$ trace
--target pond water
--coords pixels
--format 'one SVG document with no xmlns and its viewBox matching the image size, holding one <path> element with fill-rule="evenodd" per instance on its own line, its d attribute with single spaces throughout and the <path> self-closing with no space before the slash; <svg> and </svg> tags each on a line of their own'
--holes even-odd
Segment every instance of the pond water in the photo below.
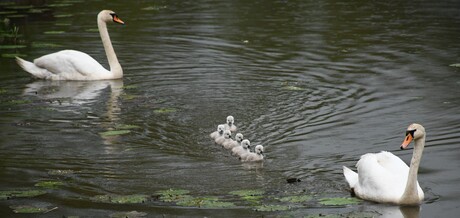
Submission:
<svg viewBox="0 0 460 218">
<path fill-rule="evenodd" d="M 140 215 L 157 216 L 209 216 L 213 217 L 252 216 L 298 216 L 340 214 L 366 212 L 391 217 L 454 217 L 460 212 L 460 148 L 460 69 L 453 64 L 460 63 L 460 6 L 457 1 L 377 2 L 347 1 L 304 1 L 290 0 L 268 1 L 228 1 L 206 0 L 184 1 L 49 1 L 2 1 L 0 17 L 2 21 L 0 91 L 0 191 L 34 189 L 43 181 L 57 182 L 56 186 L 47 188 L 44 195 L 27 198 L 0 199 L 0 215 L 14 216 L 13 207 L 19 205 L 33 205 L 51 210 L 36 216 L 113 216 L 120 212 L 138 211 Z M 329 206 L 318 203 L 322 197 L 350 197 L 342 172 L 343 165 L 353 168 L 361 154 L 389 150 L 409 163 L 413 150 L 399 151 L 407 126 L 414 121 L 423 124 L 427 132 L 427 143 L 420 167 L 418 180 L 427 197 L 420 207 L 408 208 L 364 202 L 339 206 Z M 113 9 L 127 25 L 109 25 L 109 32 L 116 52 L 125 73 L 123 80 L 84 82 L 53 82 L 36 80 L 20 69 L 11 56 L 18 54 L 29 60 L 63 49 L 75 49 L 88 53 L 104 65 L 108 66 L 96 25 L 96 14 L 102 9 Z M 240 132 L 254 144 L 264 144 L 266 159 L 263 165 L 247 165 L 241 163 L 208 137 L 218 124 L 224 123 L 227 115 L 233 115 Z M 162 200 L 158 192 L 169 190 L 188 190 L 190 196 L 209 196 L 235 205 L 224 207 L 183 206 Z M 146 195 L 146 199 L 139 203 L 113 203 L 97 200 L 97 196 L 121 196 Z M 262 199 L 249 204 L 231 194 L 233 190 L 263 190 Z M 290 204 L 276 199 L 299 194 L 311 196 L 311 200 Z M 283 205 L 288 207 L 276 212 L 261 212 L 254 209 L 261 205 Z M 106 136 L 100 134 L 112 130 L 124 130 L 124 135 Z M 288 184 L 287 178 L 299 178 L 300 182 Z M 22 45 L 12 49 L 3 45 Z"/>
</svg>

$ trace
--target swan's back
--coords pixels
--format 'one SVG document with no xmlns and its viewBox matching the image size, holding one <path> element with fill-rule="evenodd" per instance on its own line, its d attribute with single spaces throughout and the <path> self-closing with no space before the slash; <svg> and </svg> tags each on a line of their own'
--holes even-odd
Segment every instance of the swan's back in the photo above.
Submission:
<svg viewBox="0 0 460 218">
<path fill-rule="evenodd" d="M 46 55 L 43 56 L 34 60 L 34 63 L 37 67 L 45 69 L 49 71 L 51 79 L 56 80 L 83 80 L 106 79 L 110 78 L 111 74 L 110 71 L 107 70 L 101 65 L 93 58 L 87 54 L 79 51 L 73 50 L 64 50 L 58 52 Z"/>
</svg>

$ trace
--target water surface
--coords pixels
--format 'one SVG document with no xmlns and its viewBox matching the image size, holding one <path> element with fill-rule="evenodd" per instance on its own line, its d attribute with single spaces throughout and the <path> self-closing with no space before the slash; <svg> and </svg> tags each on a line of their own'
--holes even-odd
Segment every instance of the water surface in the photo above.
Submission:
<svg viewBox="0 0 460 218">
<path fill-rule="evenodd" d="M 0 201 L 0 213 L 12 216 L 11 205 L 32 204 L 59 208 L 41 216 L 106 216 L 121 211 L 140 211 L 156 217 L 165 214 L 183 216 L 235 216 L 341 214 L 353 211 L 371 211 L 390 216 L 454 217 L 459 213 L 460 152 L 457 148 L 460 142 L 460 68 L 448 66 L 460 62 L 460 7 L 456 1 L 381 2 L 335 1 L 228 1 L 200 0 L 184 1 L 127 2 L 123 1 L 70 1 L 63 5 L 58 1 L 30 1 L 24 4 L 49 9 L 39 15 L 18 11 L 29 16 L 10 19 L 10 26 L 2 25 L 8 32 L 14 24 L 20 28 L 17 40 L 5 39 L 0 43 L 26 45 L 21 48 L 0 50 L 2 54 L 20 53 L 28 60 L 63 49 L 76 49 L 86 52 L 107 67 L 106 58 L 96 28 L 96 15 L 100 9 L 111 8 L 126 22 L 126 26 L 110 25 L 109 32 L 125 75 L 122 80 L 85 82 L 62 82 L 36 81 L 18 67 L 13 58 L 0 57 L 0 149 L 0 184 L 2 190 L 28 188 L 40 181 L 49 180 L 65 181 L 63 186 L 37 198 L 5 200 Z M 273 196 L 305 192 L 318 197 L 349 197 L 341 165 L 352 167 L 363 153 L 389 150 L 409 163 L 413 150 L 399 151 L 405 130 L 412 121 L 423 124 L 427 131 L 427 144 L 419 172 L 419 182 L 427 197 L 420 208 L 410 209 L 364 202 L 342 207 L 305 206 L 281 212 L 257 212 L 247 206 L 216 210 L 177 206 L 154 200 L 141 204 L 118 205 L 92 202 L 91 197 L 102 195 L 154 194 L 158 191 L 172 188 L 190 190 L 193 195 L 214 196 L 231 201 L 230 191 L 245 189 L 261 189 Z M 228 115 L 233 115 L 240 130 L 253 145 L 264 144 L 267 161 L 262 166 L 245 166 L 207 137 Z M 100 134 L 121 125 L 136 125 L 129 134 L 104 138 Z M 52 170 L 69 170 L 73 173 L 62 176 L 49 175 Z M 299 183 L 287 185 L 286 178 L 301 178 Z M 0 6 L 1 11 L 18 10 Z"/>
</svg>

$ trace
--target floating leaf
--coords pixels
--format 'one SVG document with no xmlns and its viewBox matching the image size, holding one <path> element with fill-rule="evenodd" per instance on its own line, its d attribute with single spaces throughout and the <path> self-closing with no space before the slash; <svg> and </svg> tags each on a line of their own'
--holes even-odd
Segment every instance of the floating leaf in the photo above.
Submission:
<svg viewBox="0 0 460 218">
<path fill-rule="evenodd" d="M 176 109 L 172 108 L 162 108 L 154 110 L 154 113 L 172 113 L 177 111 Z"/>
<path fill-rule="evenodd" d="M 0 49 L 18 49 L 25 48 L 28 46 L 22 45 L 0 45 Z"/>
<path fill-rule="evenodd" d="M 242 197 L 247 196 L 253 196 L 262 195 L 266 192 L 262 190 L 257 190 L 257 189 L 255 190 L 243 190 L 231 191 L 230 194 Z"/>
<path fill-rule="evenodd" d="M 128 212 L 119 212 L 111 214 L 110 217 L 115 218 L 136 218 L 143 217 L 147 216 L 147 213 L 143 212 L 132 211 Z"/>
<path fill-rule="evenodd" d="M 236 206 L 233 203 L 229 202 L 225 202 L 219 201 L 217 197 L 193 197 L 189 196 L 191 197 L 184 198 L 176 202 L 177 205 L 190 207 L 209 208 L 225 208 L 232 207 Z"/>
<path fill-rule="evenodd" d="M 19 206 L 11 206 L 9 207 L 14 210 L 12 211 L 15 213 L 42 213 L 48 211 L 48 209 L 46 208 L 32 206 L 26 205 L 23 205 Z"/>
<path fill-rule="evenodd" d="M 166 202 L 175 202 L 192 197 L 186 194 L 190 193 L 189 192 L 188 190 L 178 189 L 169 189 L 167 190 L 163 190 L 155 192 L 160 195 L 160 200 Z"/>
<path fill-rule="evenodd" d="M 47 34 L 54 35 L 63 34 L 66 32 L 64 31 L 46 31 L 42 34 Z"/>
<path fill-rule="evenodd" d="M 290 207 L 282 205 L 264 205 L 256 207 L 255 206 L 254 210 L 263 212 L 274 211 L 282 211 L 289 210 L 290 208 Z"/>
<path fill-rule="evenodd" d="M 297 196 L 289 196 L 280 198 L 279 200 L 283 202 L 299 203 L 309 201 L 313 198 L 309 195 L 299 195 Z"/>
<path fill-rule="evenodd" d="M 109 136 L 113 136 L 127 134 L 131 132 L 130 130 L 110 130 L 112 131 L 108 131 L 99 133 L 100 135 L 100 136 L 104 137 Z"/>
<path fill-rule="evenodd" d="M 4 191 L 0 191 L 0 200 L 4 200 L 12 198 L 19 198 L 34 197 L 48 193 L 46 191 L 42 190 L 30 189 L 32 190 L 20 190 Z"/>
<path fill-rule="evenodd" d="M 258 204 L 263 197 L 263 194 L 266 192 L 262 190 L 240 190 L 236 191 L 233 191 L 229 193 L 233 195 L 239 196 L 242 197 L 240 198 L 249 202 Z"/>
<path fill-rule="evenodd" d="M 60 186 L 64 185 L 64 183 L 59 181 L 42 181 L 35 184 L 36 187 L 40 187 L 50 189 L 56 189 Z"/>
<path fill-rule="evenodd" d="M 46 43 L 38 42 L 34 42 L 30 45 L 34 48 L 55 48 L 62 47 L 61 45 L 52 43 Z"/>
<path fill-rule="evenodd" d="M 353 204 L 357 204 L 361 202 L 362 201 L 356 198 L 351 198 L 345 197 L 346 198 L 337 197 L 335 198 L 323 198 L 319 200 L 319 203 L 324 205 L 333 206 L 348 205 Z"/>
<path fill-rule="evenodd" d="M 12 54 L 8 54 L 7 52 L 7 54 L 3 54 L 0 56 L 4 58 L 8 58 L 23 57 L 27 57 L 27 55 L 23 54 L 16 53 Z"/>
<path fill-rule="evenodd" d="M 146 195 L 124 195 L 126 196 L 118 195 L 98 195 L 91 197 L 90 200 L 96 202 L 108 203 L 123 204 L 130 204 L 143 203 L 147 200 L 148 196 Z"/>
<path fill-rule="evenodd" d="M 131 89 L 135 89 L 139 87 L 136 85 L 128 85 L 126 86 L 121 87 L 126 90 Z"/>
</svg>

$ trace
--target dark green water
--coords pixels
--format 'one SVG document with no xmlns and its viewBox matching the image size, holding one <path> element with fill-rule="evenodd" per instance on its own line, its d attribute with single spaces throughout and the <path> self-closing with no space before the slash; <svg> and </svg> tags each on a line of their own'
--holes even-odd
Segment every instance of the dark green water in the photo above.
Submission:
<svg viewBox="0 0 460 218">
<path fill-rule="evenodd" d="M 25 9 L 0 6 L 0 12 L 16 11 L 27 17 L 10 17 L 9 25 L 5 24 L 6 15 L 0 13 L 2 31 L 11 33 L 13 25 L 19 27 L 18 37 L 1 36 L 1 45 L 25 45 L 19 48 L 0 47 L 0 177 L 1 190 L 31 189 L 40 181 L 60 181 L 64 184 L 38 197 L 0 200 L 0 214 L 6 217 L 15 215 L 10 206 L 26 204 L 58 209 L 37 216 L 47 217 L 78 216 L 82 217 L 107 216 L 120 211 L 138 211 L 153 216 L 208 216 L 212 217 L 275 216 L 302 216 L 318 214 L 344 214 L 354 211 L 369 211 L 389 217 L 456 217 L 460 211 L 460 160 L 460 68 L 448 65 L 460 63 L 460 4 L 456 1 L 377 2 L 347 1 L 222 1 L 208 0 L 186 1 L 65 1 L 29 1 L 17 1 L 21 4 L 50 9 L 39 13 L 29 13 Z M 427 131 L 427 143 L 418 178 L 427 198 L 419 208 L 403 208 L 366 202 L 338 207 L 322 206 L 316 200 L 324 197 L 348 197 L 347 185 L 342 174 L 342 165 L 352 167 L 363 153 L 391 150 L 408 164 L 413 150 L 399 151 L 405 130 L 412 121 L 423 124 Z M 63 49 L 76 49 L 87 53 L 106 66 L 106 57 L 96 28 L 96 15 L 102 9 L 113 9 L 125 22 L 126 26 L 110 25 L 109 32 L 116 52 L 125 73 L 123 81 L 57 82 L 37 81 L 20 69 L 8 54 L 22 54 L 29 60 Z M 216 145 L 208 136 L 230 114 L 234 116 L 240 131 L 253 145 L 264 144 L 267 159 L 262 167 L 243 165 L 225 150 Z M 142 194 L 154 196 L 156 192 L 170 188 L 189 190 L 193 196 L 212 196 L 237 205 L 226 209 L 211 209 L 179 206 L 150 197 L 148 202 L 133 204 L 116 204 L 96 202 L 90 199 L 99 195 L 125 195 Z M 303 193 L 315 195 L 312 200 L 285 211 L 273 212 L 257 212 L 228 193 L 243 189 L 263 189 L 270 198 Z M 99 134 L 121 125 L 137 125 L 129 134 L 104 138 Z M 287 185 L 286 178 L 299 177 L 303 182 Z M 68 170 L 67 174 L 55 175 L 53 170 Z"/>
</svg>

